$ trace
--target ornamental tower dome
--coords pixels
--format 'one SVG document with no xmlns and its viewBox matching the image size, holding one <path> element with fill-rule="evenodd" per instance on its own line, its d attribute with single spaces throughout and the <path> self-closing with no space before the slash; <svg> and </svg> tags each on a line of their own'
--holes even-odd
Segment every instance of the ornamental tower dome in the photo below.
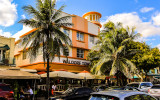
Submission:
<svg viewBox="0 0 160 100">
<path fill-rule="evenodd" d="M 99 26 L 99 27 L 103 27 L 102 26 L 100 23 L 100 19 L 102 15 L 98 12 L 92 11 L 90 12 L 85 13 L 82 17 L 88 20 L 89 21 L 90 21 L 95 24 Z"/>
</svg>

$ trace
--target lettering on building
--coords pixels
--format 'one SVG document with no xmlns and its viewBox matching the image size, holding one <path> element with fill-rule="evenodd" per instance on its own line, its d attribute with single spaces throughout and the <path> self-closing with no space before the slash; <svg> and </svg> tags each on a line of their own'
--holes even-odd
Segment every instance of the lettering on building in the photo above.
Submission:
<svg viewBox="0 0 160 100">
<path fill-rule="evenodd" d="M 63 60 L 63 63 L 71 64 L 82 65 L 86 65 L 86 66 L 90 64 L 89 62 L 78 61 L 72 60 L 70 60 L 66 61 L 68 60 Z"/>
</svg>

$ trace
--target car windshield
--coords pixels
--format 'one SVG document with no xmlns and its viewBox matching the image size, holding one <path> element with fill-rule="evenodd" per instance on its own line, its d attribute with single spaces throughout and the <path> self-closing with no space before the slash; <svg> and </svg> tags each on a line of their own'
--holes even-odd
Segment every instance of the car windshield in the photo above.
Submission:
<svg viewBox="0 0 160 100">
<path fill-rule="evenodd" d="M 138 88 L 139 86 L 139 84 L 128 84 L 127 86 L 131 87 L 135 87 Z"/>
<path fill-rule="evenodd" d="M 155 89 L 160 89 L 160 86 L 153 86 L 150 88 Z"/>
<path fill-rule="evenodd" d="M 102 95 L 92 95 L 89 100 L 121 100 L 119 98 L 112 96 L 104 95 L 106 96 Z"/>
<path fill-rule="evenodd" d="M 72 88 L 68 88 L 67 90 L 62 93 L 63 94 L 69 94 L 71 93 L 76 89 Z"/>
<path fill-rule="evenodd" d="M 0 86 L 0 90 L 1 89 L 4 91 L 11 91 L 10 87 L 8 86 Z"/>
</svg>

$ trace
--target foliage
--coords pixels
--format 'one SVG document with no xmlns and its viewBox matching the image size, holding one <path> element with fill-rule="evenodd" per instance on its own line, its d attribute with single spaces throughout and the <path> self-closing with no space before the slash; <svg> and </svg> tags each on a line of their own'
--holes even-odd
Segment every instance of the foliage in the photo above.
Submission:
<svg viewBox="0 0 160 100">
<path fill-rule="evenodd" d="M 158 48 L 153 48 L 151 49 L 147 44 L 138 42 L 133 42 L 127 45 L 130 46 L 133 50 L 133 48 L 139 50 L 139 52 L 135 54 L 131 60 L 131 61 L 135 63 L 138 69 L 141 71 L 143 70 L 146 74 L 146 76 L 150 69 L 152 69 L 158 67 L 160 64 L 160 52 Z"/>
<path fill-rule="evenodd" d="M 29 19 L 23 19 L 18 22 L 36 29 L 35 31 L 29 34 L 27 34 L 23 37 L 21 38 L 21 42 L 23 46 L 24 44 L 24 50 L 25 52 L 27 46 L 30 49 L 28 49 L 31 59 L 32 60 L 33 60 L 37 57 L 38 53 L 38 51 L 42 48 L 44 64 L 47 60 L 47 81 L 48 93 L 49 91 L 49 62 L 53 60 L 56 54 L 60 59 L 60 52 L 66 52 L 65 48 L 66 50 L 71 44 L 72 46 L 70 38 L 64 33 L 60 30 L 60 26 L 61 27 L 71 26 L 73 24 L 66 21 L 72 16 L 66 16 L 62 17 L 62 11 L 64 7 L 65 6 L 61 6 L 57 11 L 55 8 L 55 0 L 37 0 L 37 3 L 36 8 L 32 7 L 31 5 L 25 6 L 22 8 L 33 18 Z M 66 53 L 64 54 L 67 55 Z M 65 47 L 64 45 L 65 43 Z"/>
<path fill-rule="evenodd" d="M 127 27 L 126 29 L 122 27 L 122 24 L 120 23 L 119 22 L 116 26 L 113 22 L 109 22 L 105 24 L 105 28 L 99 35 L 99 39 L 95 47 L 89 52 L 88 56 L 88 60 L 92 61 L 91 62 L 91 71 L 96 74 L 102 73 L 100 74 L 105 74 L 110 71 L 110 75 L 114 75 L 118 73 L 118 72 L 123 73 L 126 77 L 130 78 L 132 77 L 132 73 L 135 73 L 136 71 L 136 66 L 127 58 L 133 54 L 133 52 L 131 49 L 130 51 L 126 49 L 126 45 L 132 41 L 137 37 L 139 36 L 139 34 L 135 34 L 134 29 L 135 28 L 130 29 Z"/>
</svg>

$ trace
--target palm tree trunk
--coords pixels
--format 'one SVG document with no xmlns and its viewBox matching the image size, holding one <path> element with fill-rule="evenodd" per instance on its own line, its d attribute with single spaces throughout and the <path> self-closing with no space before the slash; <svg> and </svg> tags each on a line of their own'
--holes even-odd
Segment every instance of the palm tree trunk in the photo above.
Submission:
<svg viewBox="0 0 160 100">
<path fill-rule="evenodd" d="M 47 54 L 46 58 L 47 56 L 47 81 L 46 79 L 47 84 L 46 82 L 47 86 L 46 88 L 47 90 L 47 99 L 49 100 L 49 98 L 50 94 L 49 96 L 50 91 L 49 93 L 50 88 L 49 90 L 50 86 L 49 73 L 49 55 Z"/>
</svg>

